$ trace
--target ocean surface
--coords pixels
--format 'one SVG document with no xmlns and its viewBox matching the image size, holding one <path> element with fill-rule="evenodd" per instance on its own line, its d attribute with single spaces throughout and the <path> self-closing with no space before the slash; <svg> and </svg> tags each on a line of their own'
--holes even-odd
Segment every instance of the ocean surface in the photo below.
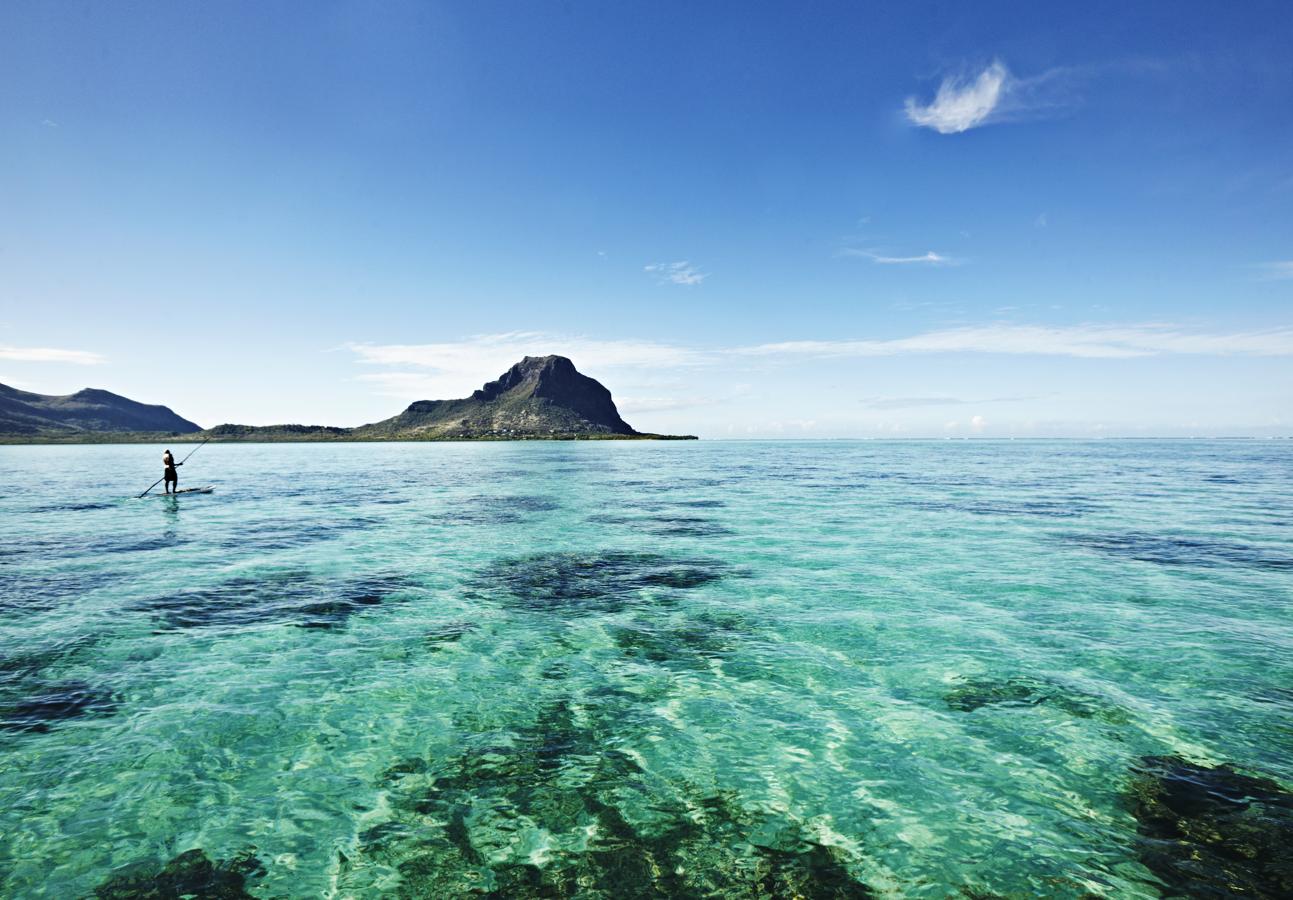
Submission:
<svg viewBox="0 0 1293 900">
<path fill-rule="evenodd" d="M 1293 873 L 1293 441 L 907 442 L 804 442 L 207 445 L 180 470 L 182 486 L 215 485 L 212 495 L 129 499 L 160 475 L 161 446 L 0 447 L 0 896 L 513 897 L 1007 897 L 1289 896 Z"/>
</svg>

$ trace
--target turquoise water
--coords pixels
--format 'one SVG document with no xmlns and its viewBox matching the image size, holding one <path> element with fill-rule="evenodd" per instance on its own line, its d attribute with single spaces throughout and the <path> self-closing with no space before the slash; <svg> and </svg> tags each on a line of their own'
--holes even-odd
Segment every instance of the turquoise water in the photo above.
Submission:
<svg viewBox="0 0 1293 900">
<path fill-rule="evenodd" d="M 465 896 L 1156 896 L 1240 882 L 1275 897 L 1286 874 L 1242 847 L 1288 847 L 1293 771 L 1293 442 L 1103 441 L 207 445 L 181 471 L 184 486 L 215 484 L 211 496 L 125 500 L 153 480 L 160 446 L 0 447 L 0 892 L 5 896 L 163 896 L 186 878 L 257 897 Z M 1201 837 L 1200 822 L 1239 836 Z"/>
</svg>

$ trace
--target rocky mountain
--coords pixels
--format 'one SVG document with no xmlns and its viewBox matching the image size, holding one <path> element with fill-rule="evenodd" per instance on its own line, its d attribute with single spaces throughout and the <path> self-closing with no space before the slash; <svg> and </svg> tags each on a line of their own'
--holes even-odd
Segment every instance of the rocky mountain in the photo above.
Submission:
<svg viewBox="0 0 1293 900">
<path fill-rule="evenodd" d="M 671 439 L 675 436 L 639 433 L 621 418 L 609 391 L 596 380 L 578 372 L 569 358 L 553 355 L 524 358 L 495 380 L 463 399 L 416 401 L 395 417 L 349 430 L 326 426 L 279 425 L 259 427 L 223 424 L 203 433 L 220 440 L 278 441 L 365 440 L 496 440 L 519 439 Z"/>
<path fill-rule="evenodd" d="M 89 388 L 64 396 L 36 394 L 0 384 L 0 434 L 39 437 L 67 436 L 72 437 L 82 434 L 143 432 L 170 434 L 186 434 L 201 431 L 200 426 L 179 416 L 166 406 L 144 404 L 107 391 Z"/>
<path fill-rule="evenodd" d="M 396 417 L 359 428 L 357 432 L 375 437 L 396 435 L 453 438 L 575 436 L 635 436 L 639 434 L 621 418 L 609 391 L 597 381 L 578 372 L 569 358 L 552 355 L 524 358 L 496 380 L 489 383 L 466 399 L 417 401 Z"/>
</svg>

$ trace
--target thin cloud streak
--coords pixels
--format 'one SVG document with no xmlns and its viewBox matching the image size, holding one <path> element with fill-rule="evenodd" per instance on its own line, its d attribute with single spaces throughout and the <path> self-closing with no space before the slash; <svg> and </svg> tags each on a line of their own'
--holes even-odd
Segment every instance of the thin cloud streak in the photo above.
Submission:
<svg viewBox="0 0 1293 900">
<path fill-rule="evenodd" d="M 51 348 L 0 346 L 0 359 L 11 361 L 65 363 L 80 365 L 99 365 L 107 360 L 100 354 L 87 351 Z"/>
<path fill-rule="evenodd" d="M 927 265 L 942 266 L 959 265 L 961 260 L 943 255 L 929 250 L 924 255 L 902 257 L 882 255 L 873 251 L 847 248 L 840 253 L 849 256 L 858 256 L 868 258 L 877 264 L 894 265 Z"/>
<path fill-rule="evenodd" d="M 1039 399 L 1035 396 L 1009 396 L 980 399 L 971 399 L 952 397 L 912 397 L 872 398 L 862 401 L 863 406 L 870 409 L 889 410 L 930 407 L 959 406 L 998 403 L 1021 402 Z"/>
<path fill-rule="evenodd" d="M 1101 325 L 1049 326 L 997 324 L 941 330 L 898 339 L 779 342 L 734 349 L 733 353 L 750 356 L 782 356 L 847 357 L 888 356 L 912 353 L 984 353 L 1065 356 L 1084 358 L 1129 358 L 1169 354 L 1238 355 L 1271 356 L 1293 355 L 1293 328 L 1223 334 L 1188 332 L 1166 325 L 1105 326 Z"/>
<path fill-rule="evenodd" d="M 1266 280 L 1288 280 L 1293 279 L 1293 260 L 1286 261 L 1276 261 L 1260 264 L 1259 268 L 1263 271 Z"/>
<path fill-rule="evenodd" d="M 706 361 L 705 353 L 693 349 L 650 341 L 597 339 L 540 332 L 511 332 L 473 336 L 459 341 L 423 344 L 393 344 L 352 343 L 345 346 L 363 364 L 388 367 L 387 371 L 360 374 L 358 379 L 376 385 L 383 395 L 416 399 L 464 398 L 487 381 L 497 377 L 524 356 L 563 355 L 573 359 L 582 371 L 591 374 L 612 369 L 639 368 L 656 370 L 696 365 Z"/>
<path fill-rule="evenodd" d="M 688 261 L 679 261 L 671 263 L 658 263 L 644 266 L 644 271 L 653 274 L 662 282 L 667 282 L 687 286 L 698 285 L 708 277 L 708 273 L 702 273 Z"/>
<path fill-rule="evenodd" d="M 1293 328 L 1226 333 L 1191 331 L 1167 324 L 1043 326 L 996 323 L 987 325 L 945 329 L 892 339 L 810 340 L 707 349 L 643 340 L 608 340 L 540 332 L 514 332 L 478 335 L 459 341 L 423 344 L 391 344 L 353 343 L 345 346 L 360 363 L 382 369 L 359 374 L 356 379 L 373 385 L 384 395 L 415 399 L 464 397 L 523 357 L 555 353 L 572 358 L 581 370 L 595 377 L 606 371 L 635 371 L 653 377 L 672 369 L 722 364 L 726 361 L 765 359 L 879 357 L 918 354 L 961 353 L 1055 356 L 1095 359 L 1124 359 L 1168 355 L 1293 356 Z M 962 403 L 955 398 L 872 398 L 874 408 L 898 408 L 897 403 L 923 405 Z M 1025 398 L 1004 397 L 972 402 L 1003 402 Z M 646 403 L 657 407 L 665 398 L 652 396 Z"/>
</svg>

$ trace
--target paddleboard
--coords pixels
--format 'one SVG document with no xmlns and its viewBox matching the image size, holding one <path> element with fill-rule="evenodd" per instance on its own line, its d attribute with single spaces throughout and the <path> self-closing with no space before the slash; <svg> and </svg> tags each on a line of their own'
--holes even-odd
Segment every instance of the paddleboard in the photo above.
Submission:
<svg viewBox="0 0 1293 900">
<path fill-rule="evenodd" d="M 149 497 L 158 497 L 175 496 L 185 494 L 209 494 L 213 492 L 214 488 L 212 485 L 203 487 L 187 488 L 172 492 L 168 494 L 164 492 L 156 492 L 148 494 Z"/>
</svg>

